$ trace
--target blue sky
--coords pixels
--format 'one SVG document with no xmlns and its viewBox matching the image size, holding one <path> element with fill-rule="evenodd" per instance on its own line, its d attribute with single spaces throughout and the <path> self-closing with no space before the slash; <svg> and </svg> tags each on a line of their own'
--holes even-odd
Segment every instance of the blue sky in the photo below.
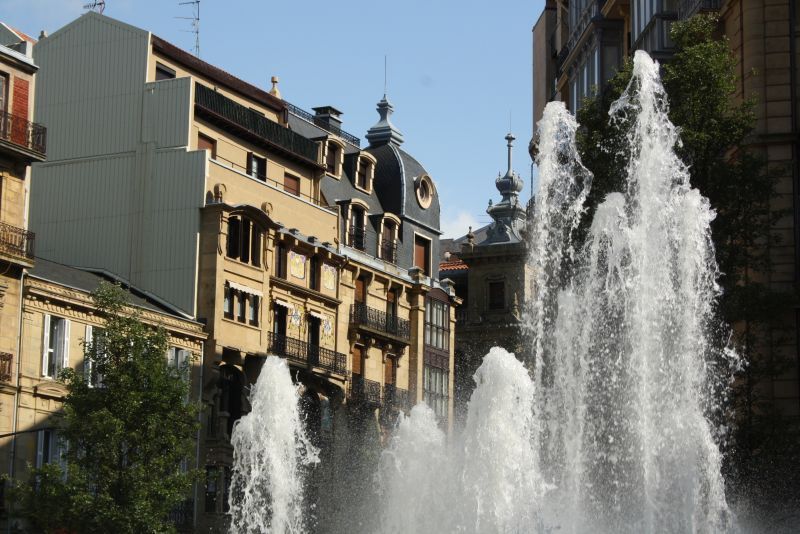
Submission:
<svg viewBox="0 0 800 534">
<path fill-rule="evenodd" d="M 505 139 L 509 126 L 517 137 L 514 167 L 525 179 L 524 199 L 530 196 L 530 162 L 526 148 L 531 135 L 531 29 L 542 10 L 543 1 L 401 0 L 392 3 L 370 0 L 272 2 L 264 0 L 200 0 L 200 38 L 201 58 L 261 87 L 269 87 L 270 76 L 278 74 L 283 98 L 305 109 L 330 104 L 343 112 L 344 129 L 362 138 L 368 128 L 378 120 L 375 105 L 384 91 L 384 56 L 388 57 L 388 95 L 395 107 L 393 122 L 405 136 L 404 148 L 424 165 L 437 184 L 442 206 L 442 228 L 448 238 L 465 234 L 468 226 L 485 224 L 489 219 L 485 211 L 489 199 L 500 198 L 493 184 L 498 172 L 506 170 Z M 178 5 L 181 0 L 106 0 L 105 14 L 150 31 L 183 48 L 192 49 L 194 41 L 189 21 L 175 17 L 191 16 L 191 7 Z M 41 29 L 52 32 L 82 14 L 87 0 L 0 0 L 0 20 L 37 38 Z"/>
</svg>

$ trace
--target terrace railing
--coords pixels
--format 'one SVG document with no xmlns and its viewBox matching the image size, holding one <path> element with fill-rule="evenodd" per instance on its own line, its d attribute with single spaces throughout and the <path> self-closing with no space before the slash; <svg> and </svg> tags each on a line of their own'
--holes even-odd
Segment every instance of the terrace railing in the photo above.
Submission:
<svg viewBox="0 0 800 534">
<path fill-rule="evenodd" d="M 0 253 L 12 256 L 30 259 L 34 259 L 34 251 L 35 235 L 34 233 L 18 227 L 4 223 L 0 223 Z"/>
<path fill-rule="evenodd" d="M 406 341 L 410 339 L 410 323 L 409 321 L 367 306 L 362 303 L 357 302 L 351 305 L 350 320 L 351 325 L 364 326 L 371 329 Z"/>
<path fill-rule="evenodd" d="M 5 111 L 0 111 L 0 139 L 41 155 L 44 156 L 46 152 L 46 136 L 47 132 L 45 127 L 37 123 L 31 122 L 24 118 Z"/>
<path fill-rule="evenodd" d="M 298 339 L 270 332 L 268 336 L 268 343 L 267 352 L 311 366 L 325 369 L 338 374 L 344 374 L 346 370 L 346 355 L 317 345 L 313 345 Z"/>
</svg>

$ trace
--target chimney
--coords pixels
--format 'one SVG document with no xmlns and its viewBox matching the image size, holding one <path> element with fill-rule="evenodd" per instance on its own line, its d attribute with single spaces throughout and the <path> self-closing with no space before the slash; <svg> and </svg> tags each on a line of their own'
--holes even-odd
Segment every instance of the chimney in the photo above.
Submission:
<svg viewBox="0 0 800 534">
<path fill-rule="evenodd" d="M 321 127 L 328 129 L 339 130 L 341 129 L 342 121 L 340 117 L 343 113 L 331 106 L 325 106 L 312 108 L 315 112 L 314 123 Z"/>
</svg>

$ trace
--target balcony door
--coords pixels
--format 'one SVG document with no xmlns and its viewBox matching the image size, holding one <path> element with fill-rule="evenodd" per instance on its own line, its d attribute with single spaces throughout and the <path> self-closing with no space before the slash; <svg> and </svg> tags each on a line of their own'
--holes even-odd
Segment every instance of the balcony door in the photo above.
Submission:
<svg viewBox="0 0 800 534">
<path fill-rule="evenodd" d="M 355 375 L 360 376 L 363 374 L 364 362 L 364 350 L 362 346 L 355 345 L 352 350 L 352 374 Z"/>
<path fill-rule="evenodd" d="M 385 357 L 384 370 L 384 381 L 385 385 L 393 386 L 396 381 L 396 371 L 397 367 L 395 358 L 390 356 Z"/>
<path fill-rule="evenodd" d="M 308 353 L 309 363 L 316 366 L 319 362 L 319 350 L 320 338 L 321 320 L 317 317 L 309 315 L 307 325 L 307 333 Z"/>
</svg>

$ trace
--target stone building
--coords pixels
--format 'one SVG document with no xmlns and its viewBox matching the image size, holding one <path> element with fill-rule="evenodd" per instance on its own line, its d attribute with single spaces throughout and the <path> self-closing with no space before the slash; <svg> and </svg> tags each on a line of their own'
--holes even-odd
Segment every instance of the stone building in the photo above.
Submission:
<svg viewBox="0 0 800 534">
<path fill-rule="evenodd" d="M 497 177 L 494 184 L 501 195 L 500 201 L 494 203 L 490 200 L 487 212 L 492 219 L 491 223 L 454 240 L 448 246 L 450 252 L 446 261 L 440 264 L 440 275 L 453 281 L 456 293 L 463 301 L 457 312 L 458 325 L 455 338 L 456 360 L 455 394 L 458 418 L 463 418 L 466 404 L 474 388 L 473 375 L 491 347 L 500 346 L 524 359 L 527 355 L 524 339 L 524 305 L 531 299 L 532 284 L 531 268 L 527 262 L 528 250 L 526 238 L 527 208 L 519 196 L 524 184 L 522 179 L 512 168 L 512 148 L 515 137 L 510 133 L 506 136 L 508 164 L 506 173 Z"/>
<path fill-rule="evenodd" d="M 19 335 L 22 316 L 22 288 L 26 270 L 34 266 L 34 234 L 28 230 L 28 198 L 32 163 L 44 161 L 46 149 L 46 129 L 32 121 L 34 108 L 34 84 L 38 68 L 32 59 L 33 39 L 0 22 L 0 434 L 5 435 L 0 440 L 0 473 L 9 474 L 13 470 L 12 439 L 9 435 L 16 431 L 19 425 L 14 407 L 19 398 L 17 391 L 17 372 L 20 360 L 20 340 Z"/>
<path fill-rule="evenodd" d="M 772 229 L 779 240 L 770 250 L 771 270 L 765 274 L 771 287 L 778 291 L 795 294 L 800 274 L 800 150 L 798 103 L 800 99 L 798 77 L 800 10 L 793 0 L 606 0 L 547 0 L 544 11 L 533 28 L 533 132 L 547 101 L 562 100 L 573 113 L 577 110 L 583 98 L 604 86 L 624 57 L 642 48 L 661 61 L 668 61 L 675 48 L 668 35 L 673 21 L 686 19 L 699 12 L 715 11 L 720 17 L 720 33 L 726 36 L 737 63 L 739 78 L 733 100 L 738 101 L 755 97 L 755 130 L 748 140 L 750 149 L 764 158 L 779 181 L 770 205 L 776 210 L 788 209 L 792 215 L 779 218 Z M 782 332 L 774 338 L 780 340 L 775 353 L 794 362 L 789 370 L 764 382 L 761 387 L 781 413 L 792 418 L 800 417 L 800 325 L 800 308 L 794 303 L 775 315 L 775 326 Z M 787 327 L 791 331 L 789 336 L 783 334 Z"/>
<path fill-rule="evenodd" d="M 353 441 L 368 438 L 378 445 L 398 412 L 423 399 L 433 405 L 445 427 L 452 422 L 454 291 L 434 277 L 432 262 L 439 250 L 439 202 L 435 184 L 423 167 L 400 148 L 402 137 L 390 121 L 391 106 L 385 98 L 379 104 L 380 121 L 367 133 L 368 147 L 341 128 L 340 112 L 329 105 L 307 112 L 282 100 L 274 77 L 271 91 L 263 90 L 193 56 L 149 32 L 90 12 L 38 42 L 34 54 L 41 67 L 37 119 L 49 127 L 52 150 L 48 162 L 35 168 L 30 224 L 40 235 L 39 256 L 108 273 L 189 319 L 203 323 L 208 337 L 200 360 L 205 417 L 199 447 L 207 482 L 194 505 L 193 527 L 204 531 L 224 528 L 233 451 L 229 441 L 235 421 L 249 411 L 248 393 L 268 355 L 284 357 L 302 387 L 308 431 L 334 466 L 353 453 Z M 313 486 L 336 483 L 348 470 L 325 469 L 315 473 Z"/>
<path fill-rule="evenodd" d="M 0 445 L 8 453 L 9 461 L 2 469 L 12 478 L 23 479 L 28 476 L 28 466 L 40 467 L 45 464 L 62 461 L 61 455 L 66 444 L 58 439 L 58 427 L 63 401 L 67 393 L 66 386 L 56 379 L 62 369 L 70 367 L 82 372 L 99 387 L 102 380 L 92 375 L 91 366 L 84 359 L 84 342 L 92 340 L 105 323 L 98 314 L 91 293 L 100 287 L 101 282 L 116 283 L 120 282 L 109 274 L 82 270 L 37 258 L 35 266 L 27 271 L 24 281 L 22 311 L 22 326 L 19 335 L 20 358 L 12 374 L 17 393 L 12 402 L 2 404 L 13 415 L 15 436 L 10 436 Z M 170 347 L 164 359 L 177 365 L 199 359 L 206 336 L 201 323 L 186 318 L 134 288 L 127 287 L 130 311 L 136 310 L 145 324 L 166 329 Z M 190 399 L 197 402 L 201 395 L 200 366 L 192 366 L 189 378 L 191 384 Z M 180 526 L 191 524 L 191 508 L 184 505 L 173 511 L 175 520 Z M 198 458 L 191 458 L 188 465 L 198 466 Z"/>
</svg>

